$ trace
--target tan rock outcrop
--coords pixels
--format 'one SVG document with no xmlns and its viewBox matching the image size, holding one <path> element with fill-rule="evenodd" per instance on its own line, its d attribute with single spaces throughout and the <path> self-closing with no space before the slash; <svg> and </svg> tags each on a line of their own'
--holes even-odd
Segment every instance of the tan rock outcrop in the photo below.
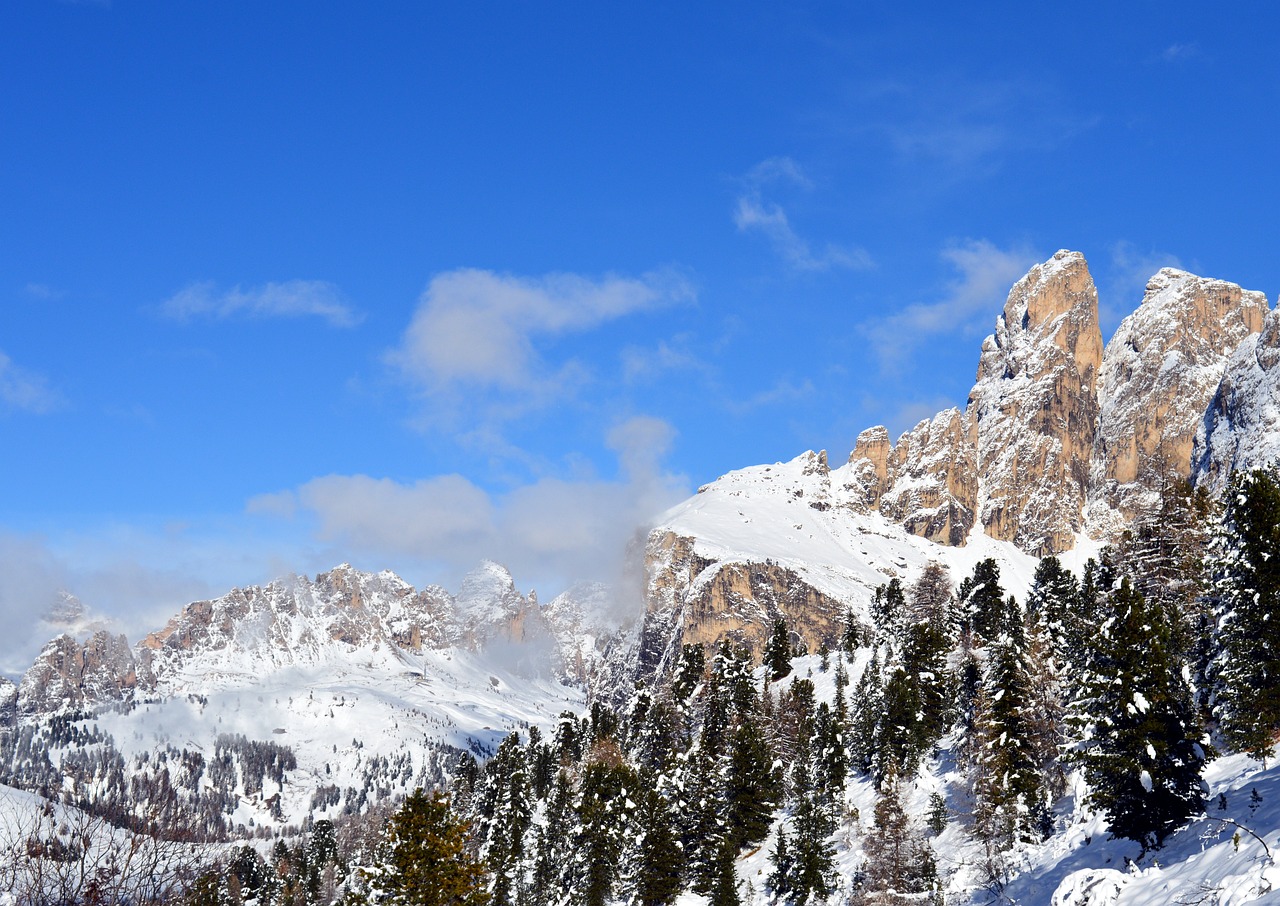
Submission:
<svg viewBox="0 0 1280 906">
<path fill-rule="evenodd" d="M 921 422 L 900 437 L 891 454 L 889 466 L 891 484 L 880 500 L 880 512 L 914 534 L 945 544 L 962 546 L 974 522 L 978 489 L 975 447 L 970 424 L 959 410 L 952 408 Z"/>
<path fill-rule="evenodd" d="M 1170 480 L 1190 477 L 1193 441 L 1225 370 L 1228 358 L 1247 336 L 1261 331 L 1268 307 L 1264 293 L 1245 291 L 1238 285 L 1167 268 L 1151 277 L 1140 306 L 1122 322 L 1104 352 L 1099 389 L 1100 417 L 1092 463 L 1089 514 L 1090 530 L 1101 537 L 1115 536 L 1131 520 L 1158 510 L 1160 489 Z"/>
<path fill-rule="evenodd" d="M 724 639 L 746 647 L 758 663 L 775 619 L 785 617 L 791 629 L 814 652 L 825 643 L 834 647 L 841 634 L 846 605 L 809 586 L 794 571 L 773 562 L 716 562 L 696 554 L 694 540 L 668 531 L 650 536 L 646 553 L 649 581 L 646 613 L 639 646 L 642 673 L 661 674 L 671 670 L 683 644 L 702 644 L 712 648 Z"/>
<path fill-rule="evenodd" d="M 1097 385 L 1103 347 L 1098 320 L 1097 293 L 1083 255 L 1061 250 L 1051 260 L 1036 266 L 1012 288 L 994 334 L 985 341 L 967 413 L 974 425 L 978 455 L 979 491 L 978 517 L 987 535 L 1015 543 L 1029 553 L 1040 555 L 1071 549 L 1081 527 L 1098 412 Z"/>
</svg>

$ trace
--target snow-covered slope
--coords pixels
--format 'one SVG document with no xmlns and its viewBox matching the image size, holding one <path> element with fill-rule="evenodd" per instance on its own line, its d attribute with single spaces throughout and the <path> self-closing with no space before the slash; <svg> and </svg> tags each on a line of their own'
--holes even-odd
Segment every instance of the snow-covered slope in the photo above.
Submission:
<svg viewBox="0 0 1280 906">
<path fill-rule="evenodd" d="M 956 582 L 971 573 L 978 561 L 992 557 L 999 564 L 1005 588 L 1021 597 L 1028 588 L 1038 561 L 1011 544 L 974 530 L 963 547 L 940 545 L 918 536 L 862 505 L 857 462 L 830 470 L 824 453 L 806 452 L 790 462 L 737 470 L 700 489 L 698 494 L 664 514 L 649 536 L 646 552 L 648 606 L 636 661 L 641 676 L 667 671 L 683 643 L 710 643 L 728 636 L 759 651 L 775 618 L 782 616 L 811 649 L 837 642 L 848 609 L 865 625 L 874 589 L 896 578 L 909 584 L 930 561 L 945 564 Z M 1097 550 L 1084 539 L 1064 560 L 1072 565 Z"/>
</svg>

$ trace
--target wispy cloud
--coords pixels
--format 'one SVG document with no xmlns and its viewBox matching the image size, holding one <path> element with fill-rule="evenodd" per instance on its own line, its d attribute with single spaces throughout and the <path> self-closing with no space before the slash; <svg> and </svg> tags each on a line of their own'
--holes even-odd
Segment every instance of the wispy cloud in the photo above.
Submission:
<svg viewBox="0 0 1280 906">
<path fill-rule="evenodd" d="M 816 390 L 813 382 L 807 379 L 797 383 L 784 378 L 768 388 L 743 399 L 726 401 L 725 408 L 734 415 L 744 415 L 760 409 L 784 403 L 792 402 L 812 396 Z"/>
<path fill-rule="evenodd" d="M 25 294 L 30 298 L 42 301 L 54 301 L 63 297 L 63 292 L 46 284 L 34 282 L 29 282 L 24 287 Z"/>
<path fill-rule="evenodd" d="M 167 317 L 184 322 L 200 319 L 219 320 L 240 317 L 259 319 L 313 317 L 320 318 L 335 327 L 353 327 L 361 321 L 363 316 L 350 306 L 334 283 L 315 280 L 291 280 L 279 283 L 273 282 L 245 289 L 238 286 L 221 292 L 213 282 L 194 283 L 180 291 L 162 304 L 161 311 Z"/>
<path fill-rule="evenodd" d="M 44 377 L 19 366 L 5 353 L 0 352 L 0 410 L 19 411 L 42 414 L 55 410 L 63 404 L 63 398 L 59 393 L 51 388 Z"/>
<path fill-rule="evenodd" d="M 619 458 L 620 475 L 616 480 L 544 478 L 503 493 L 490 493 L 461 475 L 444 475 L 411 482 L 359 475 L 329 475 L 310 481 L 295 489 L 252 499 L 248 505 L 252 513 L 284 517 L 304 516 L 316 520 L 317 539 L 379 562 L 424 561 L 453 581 L 484 557 L 504 563 L 515 575 L 561 586 L 580 579 L 617 580 L 627 542 L 658 513 L 689 494 L 687 478 L 664 471 L 661 463 L 674 437 L 674 429 L 664 420 L 639 415 L 613 426 L 604 440 Z"/>
<path fill-rule="evenodd" d="M 1041 258 L 1025 247 L 1001 249 L 986 240 L 968 240 L 944 248 L 940 255 L 958 274 L 945 285 L 940 298 L 934 301 L 913 303 L 890 315 L 865 323 L 861 329 L 871 342 L 883 368 L 893 370 L 900 366 L 923 340 L 932 335 L 944 333 L 976 333 L 991 326 L 1000 310 L 1011 286 Z"/>
<path fill-rule="evenodd" d="M 1097 118 L 1072 114 L 1069 102 L 1050 86 L 1023 79 L 984 80 L 951 74 L 887 81 L 865 82 L 855 86 L 842 122 L 832 125 L 864 139 L 869 137 L 884 143 L 900 158 L 914 166 L 936 163 L 943 166 L 932 171 L 947 182 L 995 172 L 1006 153 L 1035 150 L 1050 150 L 1098 123 Z"/>
<path fill-rule="evenodd" d="M 628 383 L 639 383 L 656 379 L 663 375 L 674 372 L 708 372 L 710 367 L 698 355 L 689 348 L 689 337 L 678 336 L 668 340 L 661 340 L 651 347 L 629 346 L 623 349 L 620 355 L 623 379 Z"/>
<path fill-rule="evenodd" d="M 816 248 L 796 231 L 781 205 L 765 198 L 766 189 L 779 182 L 810 191 L 814 186 L 801 167 L 793 159 L 781 157 L 768 159 L 756 165 L 743 179 L 744 190 L 735 201 L 734 222 L 739 232 L 757 232 L 766 237 L 776 253 L 790 266 L 801 271 L 822 271 L 834 268 L 865 269 L 874 266 L 870 254 L 859 246 L 826 243 Z"/>
<path fill-rule="evenodd" d="M 1135 309 L 1142 300 L 1148 280 L 1163 267 L 1183 268 L 1183 264 L 1177 256 L 1171 253 L 1154 250 L 1142 251 L 1131 241 L 1121 240 L 1112 246 L 1108 265 L 1098 280 L 1100 287 L 1100 319 L 1105 336 L 1109 337 L 1121 320 Z"/>
<path fill-rule="evenodd" d="M 1175 63 L 1195 58 L 1202 54 L 1199 45 L 1193 41 L 1189 43 L 1173 43 L 1161 51 L 1160 57 L 1164 62 Z"/>
<path fill-rule="evenodd" d="M 548 354 L 549 341 L 560 336 L 587 332 L 608 322 L 695 297 L 691 284 L 675 272 L 656 272 L 636 278 L 609 276 L 597 280 L 569 273 L 530 278 L 469 269 L 441 273 L 431 280 L 398 346 L 387 354 L 387 360 L 420 391 L 430 419 L 454 416 L 464 400 L 470 421 L 498 420 L 565 397 L 590 380 L 588 368 L 570 356 L 556 361 Z"/>
</svg>

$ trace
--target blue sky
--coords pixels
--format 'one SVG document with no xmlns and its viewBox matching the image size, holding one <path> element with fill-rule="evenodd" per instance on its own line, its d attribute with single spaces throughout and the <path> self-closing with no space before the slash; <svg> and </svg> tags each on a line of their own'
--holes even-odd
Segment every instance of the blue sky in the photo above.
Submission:
<svg viewBox="0 0 1280 906">
<path fill-rule="evenodd" d="M 1273 43 L 1280 17 L 1269 4 L 1108 3 L 1054 4 L 619 4 L 51 2 L 15 0 L 0 7 L 0 481 L 0 613 L 18 626 L 63 587 L 95 610 L 143 625 L 195 596 L 344 561 L 450 585 L 481 556 L 496 557 L 546 597 L 574 578 L 609 578 L 622 540 L 648 515 L 729 469 L 822 448 L 843 459 L 861 428 L 884 422 L 895 432 L 967 396 L 981 343 L 1018 275 L 1062 246 L 1085 252 L 1101 290 L 1105 332 L 1138 303 L 1146 276 L 1169 263 L 1276 294 L 1280 270 L 1274 250 L 1280 74 Z"/>
</svg>

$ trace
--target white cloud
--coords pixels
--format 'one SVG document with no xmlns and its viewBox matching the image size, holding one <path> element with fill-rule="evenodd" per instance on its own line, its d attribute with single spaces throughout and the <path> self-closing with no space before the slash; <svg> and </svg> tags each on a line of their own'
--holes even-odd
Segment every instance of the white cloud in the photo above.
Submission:
<svg viewBox="0 0 1280 906">
<path fill-rule="evenodd" d="M 63 401 L 61 395 L 51 388 L 44 377 L 18 366 L 4 353 L 0 351 L 0 410 L 17 410 L 40 414 L 45 414 L 59 407 Z"/>
<path fill-rule="evenodd" d="M 1174 63 L 1200 56 L 1200 49 L 1198 43 L 1192 42 L 1190 43 L 1174 43 L 1165 48 L 1160 55 L 1164 61 Z"/>
<path fill-rule="evenodd" d="M 588 331 L 609 321 L 693 297 L 693 290 L 687 280 L 671 272 L 654 272 L 637 279 L 611 276 L 596 280 L 572 274 L 554 274 L 537 278 L 516 277 L 473 268 L 441 273 L 431 280 L 398 347 L 387 354 L 388 361 L 422 391 L 431 415 L 451 414 L 465 402 L 469 419 L 482 422 L 498 421 L 554 399 L 560 400 L 590 379 L 587 367 L 573 358 L 550 361 L 541 346 L 550 338 Z"/>
<path fill-rule="evenodd" d="M 46 284 L 30 282 L 24 286 L 24 292 L 28 297 L 42 301 L 54 301 L 60 299 L 64 296 L 63 292 Z"/>
<path fill-rule="evenodd" d="M 874 266 L 869 253 L 857 246 L 844 246 L 828 243 L 817 250 L 793 228 L 785 211 L 778 203 L 764 200 L 764 189 L 770 184 L 785 182 L 809 191 L 814 186 L 801 167 L 791 157 L 769 158 L 756 165 L 743 180 L 745 191 L 737 198 L 733 218 L 739 232 L 757 232 L 765 236 L 774 250 L 789 266 L 802 271 L 822 271 L 834 268 L 867 269 Z"/>
<path fill-rule="evenodd" d="M 669 340 L 661 340 L 655 346 L 648 348 L 633 346 L 623 349 L 620 355 L 623 379 L 630 384 L 654 379 L 665 373 L 680 371 L 709 371 L 709 366 L 687 348 L 690 338 L 681 336 Z"/>
<path fill-rule="evenodd" d="M 267 572 L 261 564 L 246 573 L 247 558 L 224 543 L 203 539 L 197 544 L 180 532 L 158 532 L 109 525 L 81 535 L 71 535 L 54 540 L 40 536 L 0 530 L 0 674 L 14 676 L 24 671 L 45 643 L 65 630 L 82 639 L 92 630 L 102 628 L 124 633 L 135 643 L 146 633 L 158 629 L 187 602 L 230 590 L 231 584 L 220 587 L 207 579 L 217 576 L 228 582 Z M 84 609 L 79 618 L 69 623 L 49 617 L 65 594 L 75 594 Z M 191 562 L 192 556 L 206 558 L 198 563 Z"/>
<path fill-rule="evenodd" d="M 315 280 L 292 280 L 279 283 L 271 282 L 244 290 L 239 286 L 222 292 L 211 282 L 193 283 L 162 303 L 161 310 L 166 317 L 185 322 L 202 318 L 219 320 L 240 316 L 252 318 L 284 318 L 317 317 L 336 327 L 353 327 L 363 318 L 346 302 L 338 288 L 332 283 Z"/>
<path fill-rule="evenodd" d="M 504 493 L 489 493 L 461 475 L 440 476 L 410 483 L 361 475 L 331 475 L 317 478 L 292 491 L 256 498 L 248 503 L 251 512 L 284 516 L 301 513 L 314 518 L 319 540 L 377 563 L 411 563 L 440 581 L 454 582 L 485 557 L 505 564 L 520 581 L 534 581 L 554 592 L 579 579 L 618 580 L 628 542 L 649 520 L 688 494 L 687 479 L 661 471 L 660 462 L 675 434 L 670 425 L 660 419 L 640 416 L 624 421 L 608 432 L 607 445 L 618 454 L 622 474 L 617 480 L 544 478 Z"/>
<path fill-rule="evenodd" d="M 1040 258 L 1027 248 L 1000 249 L 987 240 L 968 240 L 944 248 L 939 256 L 959 273 L 946 284 L 941 298 L 935 301 L 910 304 L 894 314 L 864 324 L 863 328 L 883 366 L 890 369 L 897 368 L 927 336 L 945 333 L 975 333 L 992 327 L 1011 288 Z"/>
</svg>

